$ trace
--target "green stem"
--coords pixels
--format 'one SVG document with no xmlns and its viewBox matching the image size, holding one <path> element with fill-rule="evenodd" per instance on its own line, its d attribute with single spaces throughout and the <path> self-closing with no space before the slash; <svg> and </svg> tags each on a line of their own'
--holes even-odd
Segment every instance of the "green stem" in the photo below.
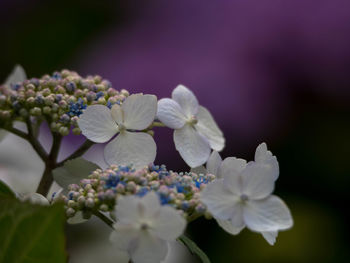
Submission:
<svg viewBox="0 0 350 263">
<path fill-rule="evenodd" d="M 189 223 L 193 221 L 202 216 L 202 214 L 196 213 L 192 213 L 191 215 L 187 217 L 187 222 Z"/>
<path fill-rule="evenodd" d="M 154 121 L 151 125 L 151 127 L 166 127 L 162 122 L 158 122 Z"/>
<path fill-rule="evenodd" d="M 94 145 L 94 142 L 87 140 L 77 149 L 77 150 L 61 162 L 57 163 L 57 167 L 62 166 L 66 161 L 74 159 L 79 157 L 83 155 L 90 147 Z"/>
<path fill-rule="evenodd" d="M 28 140 L 28 134 L 27 134 L 24 132 L 13 127 L 3 127 L 1 128 L 16 135 L 26 140 Z"/>
<path fill-rule="evenodd" d="M 93 213 L 95 214 L 94 215 L 101 219 L 104 222 L 113 229 L 114 229 L 113 225 L 115 222 L 110 219 L 101 213 L 102 212 L 97 211 Z"/>
<path fill-rule="evenodd" d="M 45 163 L 46 161 L 48 156 L 45 150 L 35 136 L 35 133 L 34 135 L 32 124 L 29 118 L 26 121 L 27 128 L 28 130 L 27 139 L 39 156 Z"/>
<path fill-rule="evenodd" d="M 49 154 L 46 160 L 45 161 L 45 169 L 42 176 L 36 192 L 41 194 L 46 197 L 51 187 L 53 180 L 52 170 L 56 168 L 57 166 L 57 158 L 60 148 L 61 142 L 63 137 L 58 133 L 52 133 L 53 141 L 53 143 Z"/>
</svg>

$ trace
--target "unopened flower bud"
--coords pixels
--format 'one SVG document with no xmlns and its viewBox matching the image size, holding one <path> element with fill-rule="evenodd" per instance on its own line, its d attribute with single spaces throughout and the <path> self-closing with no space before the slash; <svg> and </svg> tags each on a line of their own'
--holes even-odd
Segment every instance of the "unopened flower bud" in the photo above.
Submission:
<svg viewBox="0 0 350 263">
<path fill-rule="evenodd" d="M 88 198 L 87 200 L 86 198 L 85 205 L 85 206 L 89 208 L 93 208 L 95 204 L 93 199 L 92 198 Z"/>
<path fill-rule="evenodd" d="M 59 133 L 63 136 L 67 136 L 69 133 L 69 129 L 66 127 L 60 127 L 59 129 Z"/>
<path fill-rule="evenodd" d="M 42 112 L 41 108 L 37 107 L 35 107 L 30 110 L 30 114 L 34 116 L 39 116 L 43 113 Z"/>
<path fill-rule="evenodd" d="M 75 215 L 76 211 L 72 208 L 71 207 L 66 210 L 66 215 L 69 217 L 73 217 Z"/>
</svg>

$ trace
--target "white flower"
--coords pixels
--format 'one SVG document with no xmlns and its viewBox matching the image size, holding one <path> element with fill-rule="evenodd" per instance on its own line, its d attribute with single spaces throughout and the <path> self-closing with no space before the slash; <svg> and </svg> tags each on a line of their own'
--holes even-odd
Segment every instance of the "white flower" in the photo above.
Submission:
<svg viewBox="0 0 350 263">
<path fill-rule="evenodd" d="M 191 167 L 196 167 L 201 165 L 207 161 L 210 154 L 211 148 L 217 151 L 221 151 L 224 148 L 225 142 L 222 131 L 218 127 L 213 118 L 207 109 L 199 105 L 196 97 L 189 89 L 182 85 L 178 85 L 172 92 L 172 99 L 166 98 L 159 100 L 158 105 L 157 118 L 168 127 L 175 129 L 174 134 L 174 140 L 176 148 L 186 163 Z"/>
<path fill-rule="evenodd" d="M 156 145 L 151 135 L 144 132 L 134 132 L 141 131 L 147 128 L 154 120 L 157 109 L 157 96 L 151 95 L 133 94 L 125 99 L 122 106 L 115 104 L 110 111 L 108 107 L 101 105 L 95 105 L 89 106 L 79 118 L 78 124 L 84 135 L 93 142 L 102 143 L 109 141 L 113 136 L 119 133 L 105 148 L 104 153 L 105 158 L 108 164 L 128 165 L 133 164 L 134 168 L 140 168 L 151 163 L 155 160 L 156 152 Z"/>
<path fill-rule="evenodd" d="M 293 221 L 289 209 L 281 199 L 275 195 L 271 195 L 274 189 L 274 185 L 279 173 L 279 169 L 277 160 L 267 148 L 266 144 L 262 143 L 257 147 L 255 155 L 255 161 L 247 164 L 245 160 L 232 157 L 228 157 L 220 164 L 216 156 L 215 166 L 210 169 L 216 169 L 218 179 L 208 185 L 201 194 L 201 200 L 206 205 L 221 227 L 228 232 L 235 235 L 246 227 L 255 232 L 260 232 L 269 244 L 273 245 L 277 236 L 279 230 L 285 230 L 293 226 Z"/>
<path fill-rule="evenodd" d="M 112 232 L 110 239 L 118 248 L 127 250 L 133 263 L 154 263 L 159 262 L 165 258 L 168 252 L 168 241 L 173 241 L 181 235 L 185 229 L 186 223 L 185 219 L 173 208 L 169 206 L 161 206 L 158 196 L 154 192 L 150 192 L 142 198 L 131 196 L 121 197 L 118 201 L 116 208 L 116 216 L 118 220 L 114 225 L 115 231 Z"/>
<path fill-rule="evenodd" d="M 46 206 L 50 204 L 50 203 L 47 198 L 46 199 L 43 195 L 36 193 L 32 193 L 21 195 L 23 194 L 16 193 L 17 197 L 19 200 L 24 202 L 27 201 L 31 203 L 31 204 L 42 205 Z"/>
<path fill-rule="evenodd" d="M 7 78 L 4 83 L 4 85 L 8 86 L 12 84 L 16 84 L 16 83 L 25 81 L 27 78 L 26 74 L 24 70 L 20 65 L 16 65 L 10 74 Z M 0 130 L 0 143 L 5 136 L 6 136 L 7 132 L 1 129 Z"/>
<path fill-rule="evenodd" d="M 16 84 L 16 83 L 25 81 L 27 78 L 26 74 L 24 70 L 20 65 L 16 65 L 10 74 L 7 78 L 4 84 L 5 85 L 7 85 Z"/>
</svg>

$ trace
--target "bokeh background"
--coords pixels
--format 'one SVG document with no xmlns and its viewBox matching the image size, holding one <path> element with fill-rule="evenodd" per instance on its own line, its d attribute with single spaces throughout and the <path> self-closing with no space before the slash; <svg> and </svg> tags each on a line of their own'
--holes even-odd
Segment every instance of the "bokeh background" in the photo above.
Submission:
<svg viewBox="0 0 350 263">
<path fill-rule="evenodd" d="M 5 79 L 16 62 L 24 66 L 30 78 L 65 68 L 78 71 L 81 75 L 98 74 L 110 80 L 116 89 L 155 94 L 160 98 L 169 97 L 173 88 L 180 83 L 194 90 L 201 104 L 209 108 L 226 136 L 227 145 L 221 156 L 236 156 L 252 160 L 257 145 L 264 141 L 278 158 L 281 172 L 275 192 L 286 201 L 294 215 L 295 225 L 292 230 L 281 232 L 274 247 L 269 246 L 261 236 L 246 230 L 238 236 L 231 236 L 219 228 L 214 221 L 201 220 L 189 226 L 189 233 L 208 254 L 213 263 L 230 262 L 348 262 L 350 255 L 348 201 L 350 181 L 350 2 L 346 0 L 218 0 L 214 1 L 192 0 L 165 1 L 161 0 L 98 0 L 56 0 L 50 1 L 28 0 L 0 0 L 0 79 Z M 188 169 L 175 150 L 172 141 L 172 130 L 160 129 L 155 131 L 158 144 L 157 162 L 179 171 Z M 74 228 L 72 233 L 84 240 L 87 229 Z M 77 249 L 71 236 L 67 243 L 71 250 Z M 71 142 L 81 143 L 81 138 L 71 137 Z"/>
</svg>

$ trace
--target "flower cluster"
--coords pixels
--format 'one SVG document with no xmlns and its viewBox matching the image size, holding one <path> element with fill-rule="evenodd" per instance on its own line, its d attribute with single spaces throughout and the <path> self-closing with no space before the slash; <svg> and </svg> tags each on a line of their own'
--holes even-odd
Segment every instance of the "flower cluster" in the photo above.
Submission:
<svg viewBox="0 0 350 263">
<path fill-rule="evenodd" d="M 207 184 L 215 179 L 215 175 L 209 174 L 183 173 L 177 173 L 172 171 L 168 171 L 164 165 L 160 166 L 153 165 L 142 169 L 137 170 L 133 169 L 129 166 L 121 166 L 113 165 L 105 170 L 97 169 L 90 174 L 87 179 L 80 180 L 80 184 L 72 184 L 67 187 L 69 191 L 67 195 L 61 197 L 64 201 L 66 205 L 66 212 L 68 217 L 73 217 L 79 211 L 83 211 L 85 215 L 89 215 L 94 211 L 99 210 L 103 212 L 113 211 L 119 197 L 123 195 L 134 195 L 142 197 L 149 192 L 156 192 L 162 205 L 168 205 L 178 210 L 186 217 L 197 215 L 203 215 L 206 211 L 205 207 L 200 201 L 200 192 Z"/>
<path fill-rule="evenodd" d="M 121 104 L 129 94 L 126 90 L 117 91 L 113 89 L 109 81 L 103 79 L 99 76 L 90 76 L 83 78 L 73 71 L 63 70 L 60 72 L 55 72 L 51 75 L 44 75 L 41 79 L 35 78 L 26 80 L 26 76 L 23 70 L 18 66 L 7 80 L 4 85 L 0 86 L 0 119 L 2 125 L 11 126 L 14 120 L 25 121 L 30 118 L 38 123 L 45 119 L 50 126 L 52 131 L 58 132 L 62 135 L 68 135 L 71 128 L 74 134 L 80 134 L 81 132 L 77 122 L 80 116 L 89 105 L 99 104 L 111 107 L 115 104 Z"/>
<path fill-rule="evenodd" d="M 225 147 L 225 138 L 209 111 L 198 103 L 196 96 L 186 86 L 180 85 L 173 90 L 171 98 L 157 99 L 156 95 L 144 94 L 130 94 L 124 90 L 119 92 L 113 89 L 110 83 L 98 76 L 80 77 L 77 73 L 65 70 L 38 79 L 34 78 L 27 80 L 23 69 L 17 67 L 13 73 L 0 88 L 0 118 L 2 127 L 10 131 L 14 120 L 39 123 L 44 120 L 49 123 L 52 131 L 66 136 L 72 128 L 74 134 L 82 134 L 94 143 L 108 143 L 104 150 L 105 161 L 111 166 L 104 170 L 80 157 L 82 153 L 56 165 L 52 171 L 52 177 L 63 189 L 52 197 L 52 202 L 63 200 L 68 222 L 75 223 L 83 222 L 94 214 L 113 227 L 110 238 L 118 248 L 127 251 L 133 263 L 161 262 L 168 253 L 168 242 L 181 238 L 187 223 L 202 215 L 213 217 L 224 230 L 231 234 L 236 235 L 246 228 L 262 234 L 269 244 L 273 245 L 279 232 L 292 227 L 293 219 L 287 206 L 280 198 L 272 194 L 279 175 L 279 166 L 276 158 L 267 148 L 264 142 L 256 148 L 255 160 L 250 162 L 234 157 L 227 157 L 224 161 L 218 153 Z M 187 164 L 192 168 L 191 172 L 179 173 L 166 169 L 165 165 L 154 165 L 157 149 L 152 130 L 154 126 L 174 128 L 173 137 L 176 149 Z M 23 196 L 18 194 L 19 200 L 27 200 L 34 203 L 48 204 L 47 198 L 38 193 Z"/>
</svg>

